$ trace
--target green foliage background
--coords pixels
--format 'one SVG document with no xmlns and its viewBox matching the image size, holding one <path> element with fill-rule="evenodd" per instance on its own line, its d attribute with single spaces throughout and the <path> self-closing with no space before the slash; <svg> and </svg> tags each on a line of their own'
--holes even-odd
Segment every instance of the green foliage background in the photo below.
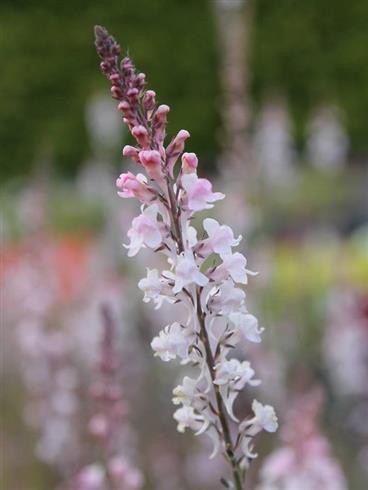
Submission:
<svg viewBox="0 0 368 490">
<path fill-rule="evenodd" d="M 0 118 L 1 176 L 6 177 L 28 173 L 40 158 L 48 155 L 62 174 L 71 174 L 88 154 L 89 148 L 84 119 L 86 101 L 93 92 L 108 89 L 107 83 L 100 73 L 93 45 L 92 26 L 97 23 L 105 25 L 121 42 L 148 76 L 149 85 L 157 90 L 161 101 L 173 106 L 170 120 L 172 132 L 183 127 L 190 129 L 192 136 L 191 147 L 209 160 L 216 150 L 220 124 L 221 93 L 219 85 L 215 27 L 209 0 L 110 0 L 106 2 L 91 0 L 2 0 L 0 8 L 0 45 L 2 72 L 0 80 L 1 108 Z M 365 136 L 368 99 L 367 27 L 368 2 L 361 0 L 310 0 L 306 3 L 295 0 L 251 0 L 255 8 L 251 59 L 252 93 L 257 102 L 270 90 L 280 90 L 287 95 L 302 139 L 303 121 L 319 100 L 338 101 L 346 113 L 346 120 L 353 146 L 353 152 L 365 154 L 368 148 Z"/>
</svg>

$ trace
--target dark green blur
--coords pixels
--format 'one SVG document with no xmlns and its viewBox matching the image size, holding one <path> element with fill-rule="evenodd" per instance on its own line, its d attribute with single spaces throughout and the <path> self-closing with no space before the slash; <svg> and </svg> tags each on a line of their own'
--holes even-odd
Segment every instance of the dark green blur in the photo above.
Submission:
<svg viewBox="0 0 368 490">
<path fill-rule="evenodd" d="M 221 125 L 221 100 L 214 20 L 209 2 L 202 0 L 111 0 L 107 2 L 88 0 L 2 0 L 0 7 L 1 97 L 0 128 L 2 178 L 26 174 L 46 160 L 52 162 L 60 175 L 72 175 L 90 151 L 84 120 L 86 100 L 97 90 L 108 90 L 107 82 L 100 73 L 93 43 L 93 25 L 98 23 L 106 26 L 129 52 L 139 68 L 146 72 L 149 85 L 157 91 L 160 101 L 172 106 L 170 132 L 185 127 L 192 133 L 191 148 L 199 153 L 205 162 L 216 154 Z M 277 90 L 287 94 L 297 126 L 299 142 L 303 140 L 303 121 L 319 100 L 337 101 L 346 113 L 346 122 L 352 143 L 352 155 L 367 154 L 368 146 L 365 136 L 366 109 L 368 105 L 367 27 L 368 3 L 363 0 L 310 0 L 306 3 L 295 0 L 257 0 L 255 4 L 251 61 L 251 88 L 255 103 L 270 91 Z"/>
</svg>

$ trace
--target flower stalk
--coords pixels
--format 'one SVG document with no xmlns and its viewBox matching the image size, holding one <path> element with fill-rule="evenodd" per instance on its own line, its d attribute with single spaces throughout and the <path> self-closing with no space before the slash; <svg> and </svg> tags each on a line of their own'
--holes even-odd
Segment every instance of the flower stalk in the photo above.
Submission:
<svg viewBox="0 0 368 490">
<path fill-rule="evenodd" d="M 145 174 L 122 173 L 117 180 L 118 194 L 124 198 L 136 198 L 141 204 L 141 214 L 133 219 L 128 235 L 130 242 L 124 246 L 128 249 L 128 256 L 133 257 L 144 247 L 165 255 L 169 266 L 168 270 L 147 269 L 147 276 L 137 284 L 144 293 L 143 302 L 153 301 L 157 310 L 164 302 L 184 304 L 187 312 L 186 322 L 167 325 L 151 343 L 156 355 L 165 362 L 179 358 L 182 365 L 191 365 L 199 369 L 198 378 L 184 377 L 182 384 L 174 389 L 173 403 L 180 406 L 174 414 L 180 433 L 189 427 L 196 435 L 205 434 L 213 441 L 214 447 L 211 458 L 221 451 L 231 465 L 232 480 L 221 479 L 222 483 L 229 489 L 244 490 L 244 475 L 250 461 L 257 456 L 253 451 L 253 437 L 262 430 L 273 432 L 277 429 L 277 419 L 273 408 L 254 400 L 252 405 L 254 417 L 245 417 L 241 423 L 233 411 L 234 401 L 245 385 L 256 386 L 261 382 L 253 377 L 255 373 L 248 362 L 228 357 L 233 348 L 241 341 L 259 342 L 261 331 L 256 318 L 249 313 L 245 305 L 245 293 L 238 285 L 247 283 L 249 275 L 255 274 L 246 267 L 247 260 L 241 253 L 231 250 L 240 243 L 241 237 L 235 238 L 232 228 L 207 217 L 202 222 L 207 238 L 198 239 L 198 230 L 192 226 L 192 219 L 198 213 L 213 208 L 215 202 L 226 197 L 220 192 L 213 192 L 211 182 L 197 176 L 198 159 L 194 153 L 183 152 L 189 134 L 186 130 L 180 130 L 165 148 L 168 105 L 156 105 L 155 91 L 145 89 L 145 74 L 137 73 L 131 59 L 126 57 L 119 63 L 120 47 L 103 27 L 95 27 L 96 47 L 101 60 L 101 70 L 112 83 L 111 94 L 118 102 L 118 109 L 136 141 L 136 146 L 125 146 L 122 153 L 136 162 Z M 220 265 L 206 266 L 212 260 Z M 179 157 L 182 165 L 177 169 Z"/>
</svg>

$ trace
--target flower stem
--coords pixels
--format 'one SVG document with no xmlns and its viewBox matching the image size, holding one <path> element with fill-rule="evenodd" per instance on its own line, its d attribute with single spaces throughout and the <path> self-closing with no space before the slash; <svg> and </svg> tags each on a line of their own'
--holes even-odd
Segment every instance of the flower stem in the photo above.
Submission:
<svg viewBox="0 0 368 490">
<path fill-rule="evenodd" d="M 215 394 L 218 415 L 221 427 L 225 445 L 225 449 L 227 457 L 232 467 L 233 480 L 235 490 L 244 490 L 242 472 L 236 457 L 230 431 L 225 409 L 219 387 L 214 382 L 215 378 L 214 371 L 214 360 L 210 345 L 208 334 L 205 323 L 205 313 L 202 311 L 200 299 L 200 290 L 198 287 L 196 290 L 197 299 L 196 303 L 197 307 L 197 315 L 200 328 L 200 338 L 204 345 L 206 356 L 206 361 L 210 374 Z M 184 244 L 178 216 L 174 193 L 169 181 L 167 178 L 167 187 L 171 213 L 171 219 L 174 230 L 179 253 L 184 252 Z"/>
<path fill-rule="evenodd" d="M 205 324 L 205 316 L 200 303 L 200 291 L 197 287 L 197 315 L 200 327 L 200 336 L 205 348 L 207 365 L 210 373 L 215 394 L 219 419 L 221 426 L 225 443 L 226 453 L 232 467 L 233 478 L 235 487 L 236 490 L 244 490 L 242 479 L 242 473 L 236 458 L 233 444 L 222 398 L 218 385 L 214 384 L 215 375 L 214 374 L 214 361 L 211 349 L 207 330 Z"/>
</svg>

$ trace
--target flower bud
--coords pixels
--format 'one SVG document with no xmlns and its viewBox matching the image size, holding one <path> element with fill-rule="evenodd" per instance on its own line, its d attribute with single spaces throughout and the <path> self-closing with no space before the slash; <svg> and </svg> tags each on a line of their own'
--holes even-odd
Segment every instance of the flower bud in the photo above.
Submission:
<svg viewBox="0 0 368 490">
<path fill-rule="evenodd" d="M 159 152 L 155 150 L 144 150 L 139 153 L 139 157 L 142 164 L 145 168 L 150 178 L 159 182 L 163 180 L 163 175 L 161 165 L 161 157 Z"/>
<path fill-rule="evenodd" d="M 152 90 L 147 90 L 144 95 L 143 99 L 143 103 L 145 110 L 149 113 L 154 109 L 155 105 L 155 101 L 156 93 Z"/>
<path fill-rule="evenodd" d="M 120 74 L 118 73 L 113 73 L 109 76 L 109 80 L 114 83 L 118 82 L 120 78 Z"/>
<path fill-rule="evenodd" d="M 178 133 L 168 146 L 166 150 L 166 164 L 170 175 L 173 177 L 173 170 L 176 162 L 179 156 L 184 149 L 185 141 L 190 135 L 188 131 L 181 129 Z"/>
<path fill-rule="evenodd" d="M 111 88 L 111 93 L 113 98 L 118 99 L 120 99 L 123 95 L 120 89 L 120 88 L 115 85 L 114 84 Z"/>
<path fill-rule="evenodd" d="M 130 109 L 130 103 L 124 100 L 118 104 L 118 109 L 119 111 L 124 113 Z"/>
<path fill-rule="evenodd" d="M 136 88 L 132 88 L 128 90 L 127 94 L 128 98 L 133 100 L 134 101 L 136 100 L 139 93 L 139 90 Z"/>
<path fill-rule="evenodd" d="M 149 142 L 148 133 L 147 129 L 143 126 L 139 125 L 132 128 L 132 134 L 135 138 L 140 146 L 143 148 L 148 148 L 149 146 Z"/>
<path fill-rule="evenodd" d="M 142 90 L 145 84 L 145 80 L 146 76 L 144 73 L 139 73 L 135 78 L 134 82 L 134 86 L 140 91 Z"/>
<path fill-rule="evenodd" d="M 139 157 L 139 150 L 133 146 L 127 145 L 125 146 L 124 147 L 122 153 L 124 157 L 130 158 L 137 163 L 141 164 Z"/>
<path fill-rule="evenodd" d="M 198 159 L 195 153 L 184 153 L 182 156 L 182 170 L 184 174 L 195 173 L 198 165 Z"/>
<path fill-rule="evenodd" d="M 166 105 L 160 105 L 157 109 L 153 116 L 153 124 L 152 124 L 154 132 L 154 139 L 158 146 L 162 145 L 165 138 L 166 132 L 167 114 L 170 110 L 170 107 Z"/>
</svg>

